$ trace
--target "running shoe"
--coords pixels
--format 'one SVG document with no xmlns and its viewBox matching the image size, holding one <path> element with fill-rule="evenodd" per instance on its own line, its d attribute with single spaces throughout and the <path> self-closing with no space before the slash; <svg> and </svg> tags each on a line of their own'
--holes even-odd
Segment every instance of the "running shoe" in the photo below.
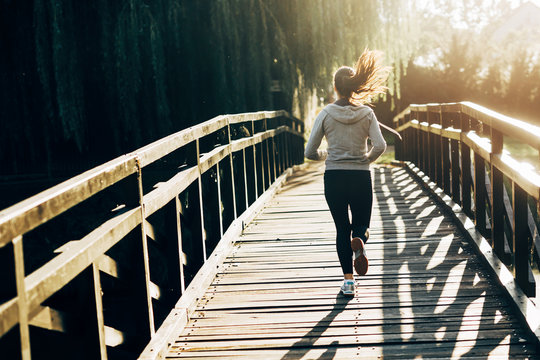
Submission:
<svg viewBox="0 0 540 360">
<path fill-rule="evenodd" d="M 354 280 L 350 280 L 346 279 L 348 280 L 344 280 L 343 284 L 341 287 L 341 293 L 345 296 L 354 296 L 355 294 L 355 282 Z"/>
<path fill-rule="evenodd" d="M 366 254 L 364 243 L 360 237 L 354 237 L 351 241 L 351 247 L 353 251 L 354 259 L 353 265 L 358 275 L 365 275 L 368 270 L 368 260 Z"/>
</svg>

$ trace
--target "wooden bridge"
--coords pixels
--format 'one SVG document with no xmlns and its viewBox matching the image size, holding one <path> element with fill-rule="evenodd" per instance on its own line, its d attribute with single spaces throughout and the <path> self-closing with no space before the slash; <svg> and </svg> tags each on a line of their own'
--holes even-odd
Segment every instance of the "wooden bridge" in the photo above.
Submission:
<svg viewBox="0 0 540 360">
<path fill-rule="evenodd" d="M 323 197 L 322 163 L 303 164 L 303 123 L 281 111 L 222 116 L 178 133 L 101 166 L 0 212 L 0 261 L 3 289 L 0 293 L 0 350 L 12 359 L 86 358 L 90 359 L 227 358 L 266 359 L 443 358 L 539 358 L 540 314 L 535 295 L 539 248 L 537 225 L 540 184 L 538 171 L 524 166 L 503 151 L 504 141 L 511 138 L 540 150 L 540 129 L 469 103 L 412 106 L 394 119 L 405 140 L 397 144 L 395 165 L 373 167 L 374 201 L 370 240 L 367 245 L 370 269 L 367 275 L 358 278 L 355 298 L 339 297 L 342 276 L 335 251 L 334 227 Z"/>
</svg>

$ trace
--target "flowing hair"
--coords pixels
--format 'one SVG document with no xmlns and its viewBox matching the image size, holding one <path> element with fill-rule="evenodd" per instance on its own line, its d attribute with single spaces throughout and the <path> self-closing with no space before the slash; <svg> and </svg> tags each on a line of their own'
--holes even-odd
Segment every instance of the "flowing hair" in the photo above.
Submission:
<svg viewBox="0 0 540 360">
<path fill-rule="evenodd" d="M 381 62 L 382 52 L 378 51 L 371 51 L 366 48 L 358 59 L 354 69 L 346 66 L 341 67 L 334 73 L 334 87 L 340 96 L 348 98 L 349 102 L 354 105 L 370 104 L 373 96 L 379 94 L 385 93 L 387 89 L 385 85 L 389 74 L 392 69 L 388 66 L 383 66 Z"/>
</svg>

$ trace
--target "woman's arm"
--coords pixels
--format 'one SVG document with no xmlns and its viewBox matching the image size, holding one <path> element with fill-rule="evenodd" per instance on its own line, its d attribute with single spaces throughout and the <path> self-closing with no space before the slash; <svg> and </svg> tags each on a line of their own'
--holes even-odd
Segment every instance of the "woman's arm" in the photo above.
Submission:
<svg viewBox="0 0 540 360">
<path fill-rule="evenodd" d="M 321 111 L 315 120 L 310 136 L 305 148 L 305 157 L 311 160 L 323 160 L 327 158 L 327 154 L 326 150 L 318 150 L 324 135 L 323 126 L 323 121 L 325 116 L 324 112 Z"/>
<path fill-rule="evenodd" d="M 370 162 L 373 162 L 379 158 L 383 154 L 386 149 L 386 141 L 382 135 L 380 127 L 378 122 L 374 113 L 372 112 L 370 115 L 369 137 L 373 146 L 369 152 L 366 155 Z"/>
</svg>

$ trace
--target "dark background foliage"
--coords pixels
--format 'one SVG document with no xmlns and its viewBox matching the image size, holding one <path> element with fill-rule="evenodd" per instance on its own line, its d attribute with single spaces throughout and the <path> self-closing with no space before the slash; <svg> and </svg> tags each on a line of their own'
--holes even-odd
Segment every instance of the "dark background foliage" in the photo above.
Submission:
<svg viewBox="0 0 540 360">
<path fill-rule="evenodd" d="M 473 13 L 475 0 L 463 0 L 463 18 L 470 23 L 470 30 L 453 31 L 451 26 L 457 16 L 450 11 L 457 4 L 447 0 L 434 1 L 431 13 L 418 14 L 415 3 L 398 0 L 196 0 L 102 0 L 84 1 L 62 0 L 0 0 L 0 208 L 122 154 L 132 151 L 159 138 L 222 114 L 283 108 L 303 119 L 312 118 L 314 106 L 322 104 L 330 98 L 332 73 L 339 65 L 351 65 L 365 47 L 384 50 L 385 62 L 394 67 L 389 94 L 375 107 L 379 119 L 389 125 L 395 113 L 414 103 L 470 100 L 512 116 L 538 122 L 540 69 L 527 52 L 509 54 L 506 60 L 486 61 L 485 57 L 491 50 L 479 50 L 478 43 L 487 43 L 472 28 L 480 22 L 469 14 L 481 14 L 482 8 Z M 498 7 L 490 7 L 490 18 L 507 19 L 508 0 L 497 0 Z M 418 64 L 417 57 L 434 52 L 439 54 L 435 63 L 428 66 Z M 281 90 L 278 94 L 270 90 L 277 80 Z"/>
<path fill-rule="evenodd" d="M 201 0 L 193 1 L 171 0 L 98 0 L 88 1 L 54 0 L 15 1 L 3 0 L 0 5 L 0 188 L 5 200 L 15 187 L 26 190 L 24 196 L 172 133 L 221 114 L 284 108 L 302 117 L 309 97 L 315 94 L 326 95 L 335 64 L 352 63 L 365 46 L 378 44 L 373 39 L 380 36 L 379 13 L 383 2 L 374 0 L 364 1 L 342 0 L 336 3 L 322 0 Z M 281 93 L 270 92 L 273 79 L 279 81 Z M 24 187 L 24 181 L 40 185 Z"/>
</svg>

